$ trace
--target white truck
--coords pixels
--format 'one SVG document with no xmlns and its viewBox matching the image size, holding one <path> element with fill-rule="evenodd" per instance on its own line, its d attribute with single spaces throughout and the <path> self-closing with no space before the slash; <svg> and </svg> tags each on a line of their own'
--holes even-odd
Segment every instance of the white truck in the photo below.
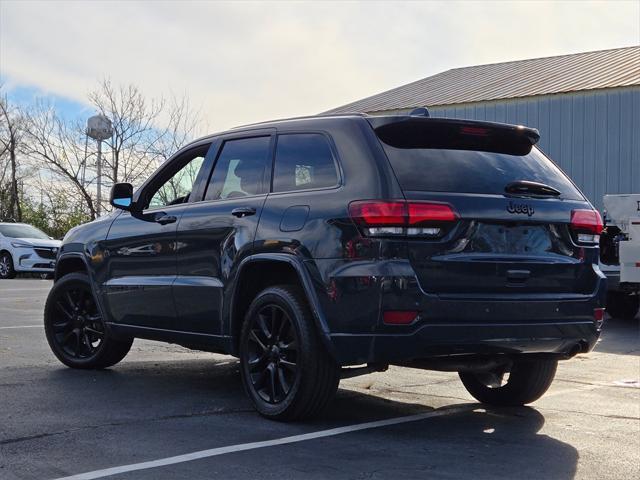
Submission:
<svg viewBox="0 0 640 480">
<path fill-rule="evenodd" d="M 605 227 L 600 238 L 600 267 L 608 280 L 607 311 L 613 318 L 632 319 L 637 315 L 640 305 L 640 194 L 604 195 L 604 223 Z"/>
</svg>

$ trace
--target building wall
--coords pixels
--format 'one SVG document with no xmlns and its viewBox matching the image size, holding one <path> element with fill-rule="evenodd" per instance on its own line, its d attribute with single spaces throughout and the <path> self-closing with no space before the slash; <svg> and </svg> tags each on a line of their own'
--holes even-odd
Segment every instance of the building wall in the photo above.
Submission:
<svg viewBox="0 0 640 480">
<path fill-rule="evenodd" d="M 541 135 L 539 147 L 554 160 L 572 178 L 594 205 L 602 210 L 602 195 L 618 193 L 640 193 L 640 86 L 530 97 L 456 105 L 429 107 L 431 115 L 435 117 L 463 118 L 520 124 L 537 128 Z M 406 113 L 410 110 L 371 113 Z"/>
</svg>

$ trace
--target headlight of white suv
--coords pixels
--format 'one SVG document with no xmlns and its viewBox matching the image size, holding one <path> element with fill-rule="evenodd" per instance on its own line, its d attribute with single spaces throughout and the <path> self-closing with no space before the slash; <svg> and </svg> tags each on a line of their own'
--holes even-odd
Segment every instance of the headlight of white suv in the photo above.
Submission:
<svg viewBox="0 0 640 480">
<path fill-rule="evenodd" d="M 12 240 L 11 245 L 15 248 L 32 248 L 34 247 L 30 244 L 28 244 L 21 242 L 17 241 L 13 242 Z"/>
</svg>

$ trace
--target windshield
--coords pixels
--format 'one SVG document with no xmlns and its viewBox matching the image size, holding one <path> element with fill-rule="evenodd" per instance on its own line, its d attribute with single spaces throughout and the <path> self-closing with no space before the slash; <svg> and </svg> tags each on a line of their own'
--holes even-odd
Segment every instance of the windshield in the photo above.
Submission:
<svg viewBox="0 0 640 480">
<path fill-rule="evenodd" d="M 480 151 L 445 149 L 411 148 L 398 148 L 382 143 L 393 168 L 403 190 L 488 194 L 505 194 L 505 188 L 509 183 L 521 181 L 530 181 L 542 183 L 552 187 L 560 192 L 559 198 L 578 200 L 583 200 L 583 196 L 559 168 L 535 147 L 527 155 L 511 155 L 503 153 Z"/>
<path fill-rule="evenodd" d="M 51 238 L 43 232 L 38 229 L 34 227 L 29 225 L 24 225 L 16 224 L 14 225 L 0 225 L 0 234 L 6 237 L 13 238 L 25 238 L 46 239 Z"/>
</svg>

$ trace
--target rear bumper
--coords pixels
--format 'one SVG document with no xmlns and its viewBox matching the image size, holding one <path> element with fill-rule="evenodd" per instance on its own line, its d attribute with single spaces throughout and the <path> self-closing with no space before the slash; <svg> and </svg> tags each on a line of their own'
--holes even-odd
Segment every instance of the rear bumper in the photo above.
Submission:
<svg viewBox="0 0 640 480">
<path fill-rule="evenodd" d="M 581 352 L 591 351 L 600 335 L 600 326 L 594 320 L 594 309 L 604 307 L 606 292 L 606 277 L 594 266 L 595 290 L 589 294 L 515 294 L 491 296 L 426 294 L 421 288 L 408 262 L 395 260 L 391 262 L 359 262 L 355 265 L 319 272 L 331 295 L 321 295 L 329 329 L 328 334 L 337 360 L 342 366 L 369 363 L 393 363 L 432 357 L 456 355 L 529 354 L 553 354 L 561 358 L 575 354 L 578 346 Z M 417 311 L 417 318 L 410 325 L 385 325 L 382 319 L 383 311 Z"/>
<path fill-rule="evenodd" d="M 340 363 L 344 365 L 367 363 L 392 363 L 425 358 L 456 355 L 535 354 L 555 354 L 560 358 L 570 356 L 579 347 L 581 351 L 590 351 L 594 346 L 601 332 L 591 320 L 582 322 L 509 324 L 452 324 L 422 325 L 413 332 L 405 334 L 332 334 L 331 338 Z"/>
</svg>

